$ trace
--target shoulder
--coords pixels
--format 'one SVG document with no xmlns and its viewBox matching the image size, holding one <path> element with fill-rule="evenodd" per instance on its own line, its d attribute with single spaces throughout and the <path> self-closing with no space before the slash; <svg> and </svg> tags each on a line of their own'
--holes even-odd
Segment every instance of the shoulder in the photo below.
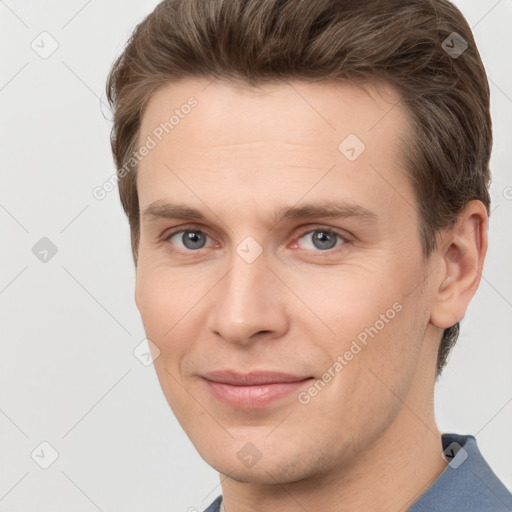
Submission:
<svg viewBox="0 0 512 512">
<path fill-rule="evenodd" d="M 222 501 L 222 495 L 220 495 L 203 511 L 206 512 L 219 512 L 220 508 L 220 505 Z"/>
<path fill-rule="evenodd" d="M 475 437 L 470 435 L 461 435 L 449 433 L 442 435 L 444 452 L 448 465 L 426 492 L 415 502 L 408 512 L 431 512 L 436 511 L 445 512 L 512 512 L 512 495 L 492 470 L 480 452 Z"/>
</svg>

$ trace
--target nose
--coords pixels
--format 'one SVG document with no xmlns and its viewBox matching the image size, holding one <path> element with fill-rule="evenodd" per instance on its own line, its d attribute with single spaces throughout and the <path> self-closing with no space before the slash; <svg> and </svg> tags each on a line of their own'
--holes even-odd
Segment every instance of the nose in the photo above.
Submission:
<svg viewBox="0 0 512 512">
<path fill-rule="evenodd" d="M 233 344 L 247 345 L 262 337 L 266 339 L 282 337 L 289 327 L 289 319 L 287 313 L 286 301 L 290 300 L 284 286 L 276 276 L 275 271 L 270 269 L 263 255 L 249 263 L 235 253 L 230 269 L 215 288 L 215 292 L 212 296 L 213 305 L 208 318 L 208 329 L 216 335 Z"/>
</svg>

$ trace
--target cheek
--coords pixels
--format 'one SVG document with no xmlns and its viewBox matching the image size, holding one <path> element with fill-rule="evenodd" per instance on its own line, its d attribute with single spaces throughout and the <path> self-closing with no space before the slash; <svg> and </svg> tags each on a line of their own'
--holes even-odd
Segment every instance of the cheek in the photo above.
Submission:
<svg viewBox="0 0 512 512">
<path fill-rule="evenodd" d="M 159 270 L 152 266 L 139 266 L 136 279 L 136 300 L 146 335 L 158 348 L 160 352 L 153 364 L 164 395 L 180 423 L 183 421 L 183 411 L 187 411 L 187 404 L 190 398 L 184 390 L 181 384 L 181 363 L 191 351 L 194 344 L 193 340 L 200 338 L 194 331 L 196 323 L 190 321 L 193 314 L 193 306 L 201 295 L 197 288 L 185 286 L 182 277 L 178 278 L 176 273 Z"/>
<path fill-rule="evenodd" d="M 331 333 L 327 337 L 323 336 L 323 343 L 329 340 L 333 348 L 338 350 L 358 337 L 363 343 L 376 330 L 380 332 L 387 330 L 389 325 L 397 321 L 398 311 L 403 295 L 400 284 L 386 277 L 392 273 L 388 270 L 367 263 L 364 265 L 347 264 L 337 267 L 310 269 L 309 272 L 286 271 L 285 281 L 293 284 L 293 292 L 305 304 L 296 306 L 305 312 L 291 320 L 308 322 L 311 326 L 315 324 L 326 333 Z"/>
<path fill-rule="evenodd" d="M 194 305 L 197 301 L 199 295 L 196 288 L 189 286 L 184 286 L 183 279 L 169 272 L 163 272 L 151 267 L 139 267 L 136 280 L 136 300 L 146 335 L 160 349 L 160 357 L 154 362 L 157 370 L 163 366 L 172 368 L 180 358 L 182 354 L 190 344 L 190 336 L 184 332 L 184 328 L 190 329 L 193 325 L 188 321 Z"/>
<path fill-rule="evenodd" d="M 170 337 L 173 329 L 179 325 L 181 326 L 187 323 L 186 316 L 201 295 L 201 284 L 202 280 L 193 275 L 193 270 L 173 270 L 156 264 L 146 265 L 139 265 L 136 280 L 136 300 L 144 325 L 158 338 Z"/>
<path fill-rule="evenodd" d="M 316 401 L 316 417 L 321 417 L 324 410 L 337 411 L 335 420 L 330 424 L 343 424 L 346 434 L 357 444 L 363 444 L 375 437 L 392 422 L 406 398 L 412 384 L 420 354 L 423 329 L 415 305 L 408 300 L 402 300 L 402 309 L 386 324 L 376 323 L 370 319 L 361 332 L 365 337 L 349 336 L 341 340 L 337 348 L 332 350 L 329 355 L 332 361 L 336 361 L 337 356 L 341 354 L 344 367 L 331 382 L 331 389 Z M 351 331 L 356 332 L 359 326 L 354 326 Z M 358 317 L 357 323 L 363 321 Z M 381 311 L 378 306 L 375 311 Z M 364 344 L 359 339 L 365 339 Z M 363 432 L 360 425 L 364 425 Z"/>
<path fill-rule="evenodd" d="M 360 356 L 359 377 L 364 378 L 365 384 L 359 387 L 362 391 L 361 403 L 371 403 L 375 410 L 382 408 L 385 415 L 385 408 L 398 408 L 406 397 L 414 379 L 421 353 L 425 329 L 428 322 L 428 309 L 420 293 L 414 293 L 408 296 L 402 295 L 399 302 L 395 302 L 395 307 L 384 312 L 383 320 L 375 322 L 365 328 L 366 345 L 362 350 Z M 388 323 L 384 322 L 388 316 Z"/>
<path fill-rule="evenodd" d="M 159 278 L 157 273 L 152 273 L 139 265 L 136 281 L 136 301 L 146 333 L 149 338 L 154 337 L 155 341 L 161 338 L 165 332 L 169 329 L 172 324 L 172 310 L 169 303 L 169 290 Z"/>
<path fill-rule="evenodd" d="M 318 275 L 313 288 L 308 280 L 297 281 L 297 293 L 308 298 L 308 304 L 331 330 L 331 335 L 318 341 L 325 357 L 324 362 L 326 373 L 341 356 L 343 368 L 340 372 L 330 371 L 345 376 L 335 380 L 334 388 L 343 396 L 357 396 L 360 403 L 376 403 L 397 401 L 386 386 L 400 394 L 404 393 L 413 376 L 420 353 L 424 330 L 428 321 L 427 299 L 417 287 L 418 283 L 414 269 L 399 271 L 400 265 L 391 264 L 387 266 L 343 269 L 324 276 Z"/>
</svg>

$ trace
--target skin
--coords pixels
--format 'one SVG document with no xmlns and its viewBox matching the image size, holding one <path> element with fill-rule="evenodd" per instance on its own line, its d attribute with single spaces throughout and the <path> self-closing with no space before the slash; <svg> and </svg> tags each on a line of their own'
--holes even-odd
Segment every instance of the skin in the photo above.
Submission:
<svg viewBox="0 0 512 512">
<path fill-rule="evenodd" d="M 284 83 L 256 89 L 200 79 L 189 79 L 160 88 L 151 98 L 142 120 L 140 142 L 192 95 L 199 103 L 140 163 L 137 179 L 140 212 L 156 201 L 179 203 L 205 212 L 203 221 L 142 216 L 135 295 L 146 333 L 161 352 L 153 363 L 165 396 L 176 417 L 204 460 L 220 473 L 226 512 L 321 510 L 339 511 L 360 510 L 387 511 L 407 510 L 446 467 L 433 407 L 436 357 L 443 329 L 461 319 L 477 288 L 487 247 L 487 214 L 481 201 L 471 201 L 452 230 L 440 232 L 438 247 L 427 261 L 422 252 L 415 194 L 397 148 L 398 136 L 410 133 L 409 118 L 395 91 L 385 84 L 380 92 L 346 83 Z M 239 409 L 220 403 L 210 393 L 201 374 L 221 369 L 281 371 L 320 379 L 366 327 L 371 326 L 397 302 L 402 308 L 308 404 L 300 403 L 295 392 L 263 409 Z M 358 218 L 272 219 L 275 208 L 341 200 L 373 211 L 377 219 Z M 354 161 L 349 161 L 337 147 L 352 132 L 367 146 Z M 237 246 L 250 235 L 261 246 L 262 254 L 250 264 L 237 253 Z M 182 232 L 169 237 L 171 229 L 184 228 L 207 235 L 202 249 L 183 245 Z M 250 468 L 236 454 L 250 442 L 262 457 Z M 313 244 L 313 235 L 328 229 L 336 231 L 333 249 Z"/>
</svg>

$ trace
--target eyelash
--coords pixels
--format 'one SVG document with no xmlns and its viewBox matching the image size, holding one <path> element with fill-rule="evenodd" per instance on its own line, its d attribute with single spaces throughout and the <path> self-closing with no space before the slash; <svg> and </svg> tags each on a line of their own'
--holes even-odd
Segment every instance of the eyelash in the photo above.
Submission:
<svg viewBox="0 0 512 512">
<path fill-rule="evenodd" d="M 304 235 L 319 231 L 325 233 L 337 236 L 343 242 L 330 249 L 323 250 L 316 250 L 304 249 L 304 250 L 316 253 L 321 253 L 317 256 L 322 257 L 320 254 L 324 253 L 327 256 L 331 255 L 344 247 L 347 242 L 351 239 L 339 231 L 332 228 L 329 228 L 319 225 L 301 231 L 297 237 L 297 240 L 305 236 Z M 186 225 L 167 233 L 163 237 L 164 241 L 169 242 L 172 237 L 177 234 L 188 231 L 199 233 L 201 233 L 209 237 L 208 233 L 194 225 Z M 202 249 L 184 251 L 180 249 L 172 249 L 173 251 L 182 254 L 190 255 L 192 253 L 199 253 Z"/>
</svg>

